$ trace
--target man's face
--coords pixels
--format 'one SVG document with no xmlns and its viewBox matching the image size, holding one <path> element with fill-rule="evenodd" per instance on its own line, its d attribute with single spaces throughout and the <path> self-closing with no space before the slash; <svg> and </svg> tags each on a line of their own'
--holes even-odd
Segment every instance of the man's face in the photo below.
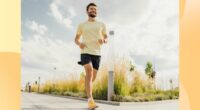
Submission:
<svg viewBox="0 0 200 110">
<path fill-rule="evenodd" d="M 97 6 L 90 6 L 87 12 L 88 16 L 94 18 L 97 16 L 96 7 Z"/>
</svg>

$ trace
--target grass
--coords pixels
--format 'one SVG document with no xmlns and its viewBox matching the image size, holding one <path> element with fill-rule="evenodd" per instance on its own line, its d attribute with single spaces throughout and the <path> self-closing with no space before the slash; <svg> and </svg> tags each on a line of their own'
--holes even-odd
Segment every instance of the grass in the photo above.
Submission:
<svg viewBox="0 0 200 110">
<path fill-rule="evenodd" d="M 103 67 L 99 70 L 98 75 L 93 85 L 93 97 L 97 99 L 99 99 L 106 100 L 107 98 L 107 91 L 108 85 L 107 87 L 108 79 L 108 72 L 106 67 Z"/>
<path fill-rule="evenodd" d="M 130 89 L 126 75 L 127 71 L 126 69 L 127 65 L 127 64 L 124 60 L 123 62 L 119 61 L 115 64 L 114 74 L 115 72 L 114 76 L 115 74 L 114 79 L 114 91 L 116 95 L 126 96 L 130 95 Z"/>
<path fill-rule="evenodd" d="M 64 80 L 50 81 L 45 82 L 41 87 L 41 89 L 40 93 L 52 93 L 56 94 L 55 93 L 59 94 L 64 95 L 65 92 L 70 92 L 74 93 L 83 92 L 84 90 L 84 82 L 80 81 L 83 79 L 78 80 L 80 79 L 76 78 L 78 77 L 74 75 L 70 75 L 68 79 Z"/>
<path fill-rule="evenodd" d="M 129 64 L 128 61 L 124 60 L 120 60 L 115 62 L 114 77 L 114 93 L 112 97 L 112 101 L 132 102 L 132 101 L 136 102 L 151 101 L 163 100 L 178 99 L 179 97 L 179 90 L 178 88 L 170 90 L 165 90 L 155 89 L 153 80 L 151 79 L 141 77 L 141 73 L 135 70 L 133 71 L 129 71 L 128 66 L 129 68 Z M 85 87 L 84 89 L 85 78 L 85 74 L 84 72 L 80 74 L 80 77 L 74 74 L 69 75 L 65 80 L 50 81 L 50 80 L 41 85 L 39 93 L 45 93 L 58 95 L 62 95 L 69 96 L 86 98 Z M 93 97 L 96 99 L 106 100 L 107 98 L 107 91 L 108 69 L 103 65 L 100 69 L 98 73 L 98 75 L 94 83 L 93 84 Z M 35 83 L 32 86 L 32 92 L 38 92 L 38 87 Z M 130 79 L 132 80 L 127 80 Z"/>
</svg>

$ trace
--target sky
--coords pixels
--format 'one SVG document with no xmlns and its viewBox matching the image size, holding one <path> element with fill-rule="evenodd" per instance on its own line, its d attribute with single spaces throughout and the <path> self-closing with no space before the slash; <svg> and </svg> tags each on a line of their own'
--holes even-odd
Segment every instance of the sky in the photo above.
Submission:
<svg viewBox="0 0 200 110">
<path fill-rule="evenodd" d="M 21 60 L 22 69 L 21 78 L 22 78 L 21 82 L 23 86 L 28 82 L 34 82 L 40 76 L 42 81 L 54 78 L 54 79 L 59 78 L 67 77 L 67 74 L 74 74 L 84 71 L 82 67 L 76 64 L 80 59 L 80 49 L 75 45 L 74 40 L 78 24 L 87 20 L 86 9 L 87 4 L 93 2 L 97 4 L 97 20 L 105 22 L 108 34 L 111 29 L 115 31 L 114 36 L 108 35 L 110 43 L 102 46 L 102 63 L 108 61 L 111 47 L 115 55 L 121 58 L 127 58 L 132 61 L 138 70 L 144 73 L 145 64 L 148 60 L 152 62 L 157 73 L 157 77 L 163 80 L 168 80 L 172 78 L 178 82 L 179 70 L 179 50 L 178 52 L 179 44 L 179 23 L 178 19 L 179 13 L 179 5 L 178 0 L 104 0 L 22 0 L 21 4 L 22 8 L 21 24 L 22 32 L 21 37 L 22 35 Z M 111 46 L 111 42 L 115 43 Z"/>
</svg>

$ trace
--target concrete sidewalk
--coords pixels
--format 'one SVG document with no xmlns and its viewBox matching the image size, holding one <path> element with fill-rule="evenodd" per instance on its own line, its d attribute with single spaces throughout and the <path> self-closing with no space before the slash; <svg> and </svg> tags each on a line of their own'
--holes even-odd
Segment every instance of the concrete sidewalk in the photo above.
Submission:
<svg viewBox="0 0 200 110">
<path fill-rule="evenodd" d="M 85 101 L 76 100 L 72 99 L 57 97 L 46 95 L 37 94 L 33 93 L 26 93 L 22 92 L 21 97 L 21 110 L 88 110 L 87 107 L 87 102 Z M 178 100 L 173 100 L 175 101 L 164 101 L 157 103 L 151 103 L 153 102 L 147 103 L 143 103 L 125 104 L 120 106 L 116 106 L 104 104 L 97 103 L 100 107 L 97 109 L 95 110 L 179 110 L 178 104 Z"/>
</svg>

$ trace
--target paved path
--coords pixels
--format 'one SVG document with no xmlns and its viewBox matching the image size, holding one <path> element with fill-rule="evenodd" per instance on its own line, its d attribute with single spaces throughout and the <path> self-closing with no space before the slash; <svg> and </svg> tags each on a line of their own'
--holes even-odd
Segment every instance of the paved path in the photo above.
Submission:
<svg viewBox="0 0 200 110">
<path fill-rule="evenodd" d="M 78 100 L 64 98 L 60 97 L 56 97 L 47 95 L 44 95 L 32 93 L 26 93 L 22 92 L 21 97 L 22 110 L 88 110 L 86 101 L 82 101 Z M 175 101 L 169 101 L 155 102 L 143 103 L 125 104 L 120 106 L 116 106 L 104 104 L 97 104 L 101 107 L 95 110 L 179 110 L 178 104 L 178 100 L 173 100 Z"/>
</svg>

